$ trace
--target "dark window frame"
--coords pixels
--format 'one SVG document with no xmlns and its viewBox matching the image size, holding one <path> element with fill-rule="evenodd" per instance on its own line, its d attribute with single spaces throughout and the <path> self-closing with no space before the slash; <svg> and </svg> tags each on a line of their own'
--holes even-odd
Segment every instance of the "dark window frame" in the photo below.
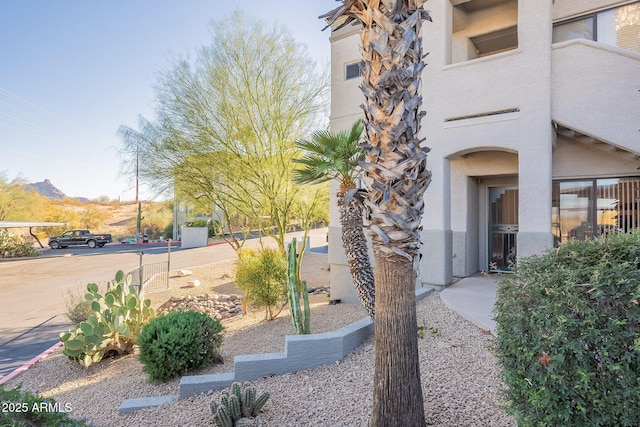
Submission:
<svg viewBox="0 0 640 427">
<path fill-rule="evenodd" d="M 361 77 L 362 75 L 362 62 L 360 61 L 356 61 L 358 62 L 354 62 L 347 64 L 345 64 L 345 80 L 350 80 Z M 354 74 L 354 67 L 357 67 L 357 74 Z"/>
</svg>

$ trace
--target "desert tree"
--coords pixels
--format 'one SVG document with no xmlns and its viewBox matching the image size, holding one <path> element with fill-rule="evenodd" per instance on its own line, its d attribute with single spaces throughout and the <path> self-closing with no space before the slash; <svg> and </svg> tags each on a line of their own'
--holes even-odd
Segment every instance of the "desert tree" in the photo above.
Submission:
<svg viewBox="0 0 640 427">
<path fill-rule="evenodd" d="M 313 61 L 302 46 L 296 44 L 286 31 L 279 27 L 268 28 L 260 22 L 248 19 L 241 12 L 235 12 L 230 18 L 211 24 L 212 36 L 211 43 L 199 49 L 193 62 L 187 58 L 174 59 L 171 68 L 160 73 L 156 86 L 156 117 L 153 123 L 147 122 L 133 133 L 141 133 L 145 144 L 141 177 L 157 190 L 174 191 L 177 196 L 218 211 L 228 224 L 232 220 L 274 238 L 282 250 L 294 203 L 302 188 L 292 182 L 293 159 L 299 155 L 294 142 L 309 135 L 325 119 L 328 91 L 328 73 Z M 241 241 L 230 242 L 238 249 Z M 229 239 L 236 239 L 232 232 Z"/>
<path fill-rule="evenodd" d="M 353 22 L 360 25 L 360 47 L 362 58 L 362 91 L 364 95 L 365 158 L 361 165 L 364 171 L 363 181 L 368 191 L 365 201 L 365 224 L 371 233 L 374 252 L 374 272 L 376 288 L 375 309 L 375 362 L 371 426 L 425 426 L 423 395 L 421 387 L 417 339 L 417 325 L 415 299 L 415 287 L 420 255 L 420 234 L 424 203 L 423 196 L 432 176 L 426 165 L 428 148 L 420 146 L 422 141 L 419 137 L 422 99 L 420 92 L 421 73 L 424 67 L 420 30 L 423 20 L 430 19 L 428 12 L 423 9 L 424 0 L 341 0 L 342 5 L 322 16 L 336 29 Z"/>
<path fill-rule="evenodd" d="M 363 209 L 362 200 L 355 195 L 358 191 L 357 183 L 361 170 L 358 163 L 364 159 L 364 152 L 358 144 L 363 131 L 362 121 L 356 121 L 349 130 L 334 132 L 323 130 L 314 132 L 310 139 L 297 141 L 296 145 L 304 154 L 298 159 L 293 160 L 301 166 L 294 171 L 294 180 L 299 183 L 318 183 L 335 179 L 339 187 L 336 195 L 342 231 L 342 241 L 354 286 L 365 309 L 370 316 L 374 318 L 375 306 L 375 291 L 373 269 L 369 257 L 368 246 L 363 227 Z"/>
</svg>

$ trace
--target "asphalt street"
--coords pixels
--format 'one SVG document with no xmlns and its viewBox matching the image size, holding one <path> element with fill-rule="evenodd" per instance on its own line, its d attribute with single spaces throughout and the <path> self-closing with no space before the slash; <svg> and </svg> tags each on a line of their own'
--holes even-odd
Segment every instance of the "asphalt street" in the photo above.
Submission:
<svg viewBox="0 0 640 427">
<path fill-rule="evenodd" d="M 25 260 L 0 261 L 0 379 L 58 342 L 59 333 L 73 327 L 65 315 L 65 299 L 69 292 L 84 292 L 88 283 L 104 283 L 113 279 L 117 270 L 132 271 L 140 264 L 140 251 L 143 255 L 143 263 L 152 263 L 167 260 L 167 242 L 160 244 L 143 244 L 139 245 L 111 244 L 104 247 L 91 249 L 82 247 L 57 250 L 44 249 L 41 257 Z M 232 259 L 236 256 L 234 250 L 226 243 L 200 248 L 182 249 L 177 245 L 172 245 L 170 255 L 171 271 Z M 312 246 L 325 246 L 326 228 L 312 231 Z M 257 238 L 247 242 L 246 247 L 257 247 L 260 243 Z M 299 237 L 302 233 L 290 233 L 287 238 Z M 272 239 L 262 239 L 267 244 L 271 245 Z"/>
</svg>

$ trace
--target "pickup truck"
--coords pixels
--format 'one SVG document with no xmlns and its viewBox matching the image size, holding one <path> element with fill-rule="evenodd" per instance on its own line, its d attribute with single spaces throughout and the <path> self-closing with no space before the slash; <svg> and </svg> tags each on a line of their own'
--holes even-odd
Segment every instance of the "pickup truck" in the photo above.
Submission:
<svg viewBox="0 0 640 427">
<path fill-rule="evenodd" d="M 106 244 L 111 242 L 112 238 L 111 234 L 92 234 L 89 230 L 83 229 L 85 230 L 69 230 L 58 236 L 53 236 L 48 239 L 48 244 L 52 250 L 53 249 L 65 248 L 68 246 L 87 245 L 89 248 L 102 247 Z"/>
</svg>

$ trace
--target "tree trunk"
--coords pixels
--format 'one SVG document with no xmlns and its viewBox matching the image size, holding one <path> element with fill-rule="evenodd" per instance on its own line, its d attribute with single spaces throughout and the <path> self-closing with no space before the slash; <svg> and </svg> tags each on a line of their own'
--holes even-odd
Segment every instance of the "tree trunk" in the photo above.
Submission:
<svg viewBox="0 0 640 427">
<path fill-rule="evenodd" d="M 368 190 L 364 205 L 366 211 L 364 223 L 371 233 L 374 253 L 376 295 L 375 300 L 375 365 L 371 427 L 394 426 L 423 427 L 425 423 L 419 368 L 417 326 L 415 300 L 415 282 L 420 256 L 420 240 L 421 222 L 424 209 L 424 194 L 432 176 L 426 165 L 428 147 L 421 147 L 420 122 L 425 113 L 421 109 L 421 76 L 424 66 L 420 30 L 423 19 L 430 20 L 429 13 L 423 9 L 424 0 L 343 0 L 342 5 L 325 15 L 329 24 L 334 24 L 340 18 L 345 17 L 335 30 L 354 21 L 361 23 L 362 87 L 365 100 L 363 107 L 366 139 L 362 145 L 366 161 L 359 163 L 364 172 L 363 181 Z"/>
<path fill-rule="evenodd" d="M 346 257 L 349 265 L 351 277 L 362 304 L 369 315 L 374 319 L 375 309 L 375 298 L 374 275 L 372 267 L 369 258 L 367 241 L 363 229 L 363 215 L 362 206 L 360 202 L 353 197 L 346 206 L 344 202 L 345 195 L 345 191 L 338 191 L 337 196 L 340 215 L 340 220 L 342 228 L 342 239 Z"/>
<path fill-rule="evenodd" d="M 375 367 L 373 394 L 373 408 L 369 426 L 404 427 L 425 426 L 425 421 L 418 354 L 417 323 L 415 305 L 415 277 L 412 262 L 401 256 L 388 256 L 376 250 L 375 257 L 376 305 L 375 330 Z"/>
</svg>

